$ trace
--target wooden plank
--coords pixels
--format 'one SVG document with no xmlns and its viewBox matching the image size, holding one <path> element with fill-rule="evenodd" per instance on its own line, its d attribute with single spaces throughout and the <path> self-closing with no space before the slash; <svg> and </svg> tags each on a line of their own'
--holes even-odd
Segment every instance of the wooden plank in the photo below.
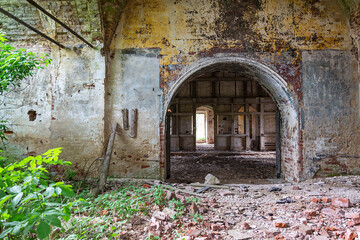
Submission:
<svg viewBox="0 0 360 240">
<path fill-rule="evenodd" d="M 216 188 L 229 189 L 229 186 L 221 185 L 215 185 L 207 184 L 195 183 L 191 183 L 190 186 L 199 187 L 207 187 Z"/>
<path fill-rule="evenodd" d="M 281 118 L 279 110 L 277 110 L 276 113 L 276 177 L 279 178 L 281 177 L 281 135 L 280 131 L 281 127 Z"/>
<path fill-rule="evenodd" d="M 217 115 L 216 110 L 217 112 L 217 105 L 218 104 L 214 103 L 214 149 L 217 149 L 217 134 L 218 136 L 217 132 L 218 126 Z"/>
<path fill-rule="evenodd" d="M 196 98 L 195 101 L 193 103 L 193 150 L 196 150 L 196 134 L 197 130 L 196 123 Z"/>
<path fill-rule="evenodd" d="M 117 125 L 116 123 L 112 125 L 111 133 L 110 135 L 108 144 L 105 157 L 103 164 L 102 170 L 101 170 L 99 178 L 99 182 L 98 187 L 94 190 L 93 194 L 94 196 L 98 196 L 100 193 L 104 191 L 107 178 L 110 161 L 112 153 L 113 145 L 114 142 Z"/>
<path fill-rule="evenodd" d="M 200 193 L 205 191 L 211 188 L 212 187 L 204 187 L 196 191 L 196 193 Z"/>
<path fill-rule="evenodd" d="M 260 151 L 265 151 L 264 130 L 264 103 L 261 103 L 260 106 L 260 113 L 261 111 L 260 118 Z"/>
<path fill-rule="evenodd" d="M 170 130 L 170 115 L 168 114 L 167 113 L 165 125 L 166 137 L 166 160 L 165 164 L 166 168 L 166 174 L 165 172 L 166 179 L 169 179 L 171 177 L 170 168 L 171 161 L 170 160 L 171 153 L 170 150 L 171 143 Z"/>
<path fill-rule="evenodd" d="M 130 112 L 130 136 L 131 138 L 135 138 L 137 134 L 137 109 L 131 109 Z"/>
<path fill-rule="evenodd" d="M 245 111 L 247 114 L 245 116 L 245 126 L 246 142 L 246 151 L 251 150 L 251 146 L 250 129 L 250 118 L 248 113 L 249 111 L 249 104 L 245 104 Z"/>
<path fill-rule="evenodd" d="M 129 128 L 129 118 L 128 109 L 122 109 L 121 112 L 122 110 L 123 124 L 123 128 L 124 130 L 128 130 Z"/>
</svg>

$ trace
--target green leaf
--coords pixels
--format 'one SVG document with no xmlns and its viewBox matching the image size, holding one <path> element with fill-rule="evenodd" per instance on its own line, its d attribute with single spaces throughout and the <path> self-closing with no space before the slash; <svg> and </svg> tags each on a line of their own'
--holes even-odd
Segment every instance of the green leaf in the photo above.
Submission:
<svg viewBox="0 0 360 240">
<path fill-rule="evenodd" d="M 56 195 L 60 195 L 62 191 L 62 189 L 60 187 L 56 187 L 55 190 Z"/>
<path fill-rule="evenodd" d="M 7 189 L 8 192 L 12 194 L 17 194 L 21 192 L 22 190 L 21 186 L 17 185 L 12 187 L 11 187 Z"/>
<path fill-rule="evenodd" d="M 59 210 L 53 209 L 49 209 L 51 210 L 46 210 L 43 214 L 46 216 L 62 216 L 65 214 Z"/>
<path fill-rule="evenodd" d="M 65 186 L 60 186 L 60 187 L 62 190 L 62 195 L 69 197 L 71 197 L 75 196 L 75 194 L 71 188 L 67 185 Z"/>
<path fill-rule="evenodd" d="M 20 223 L 16 225 L 13 229 L 12 234 L 17 235 L 19 234 L 22 224 L 21 225 Z"/>
<path fill-rule="evenodd" d="M 11 195 L 8 195 L 4 197 L 0 200 L 0 207 L 2 210 L 2 205 L 9 199 L 11 198 Z"/>
<path fill-rule="evenodd" d="M 20 201 L 23 195 L 23 192 L 22 192 L 18 194 L 17 194 L 13 200 L 11 201 L 11 205 L 14 210 L 16 206 Z"/>
<path fill-rule="evenodd" d="M 4 239 L 6 235 L 10 233 L 13 229 L 12 228 L 8 228 L 4 230 L 0 235 L 0 239 Z"/>
<path fill-rule="evenodd" d="M 45 216 L 44 219 L 46 221 L 51 225 L 54 226 L 61 228 L 61 222 L 58 217 L 50 216 Z"/>
<path fill-rule="evenodd" d="M 34 158 L 30 163 L 30 168 L 33 169 L 36 167 L 36 163 Z"/>
<path fill-rule="evenodd" d="M 55 190 L 53 187 L 47 187 L 44 193 L 45 197 L 45 199 L 49 198 L 54 194 Z"/>
<path fill-rule="evenodd" d="M 40 239 L 44 239 L 44 238 L 48 237 L 51 231 L 51 229 L 48 223 L 47 223 L 43 221 L 41 221 L 37 227 L 36 231 L 38 236 Z"/>
<path fill-rule="evenodd" d="M 23 233 L 24 235 L 28 233 L 33 227 L 36 222 L 35 220 L 30 221 L 32 222 L 27 222 L 27 223 L 24 227 Z"/>
</svg>

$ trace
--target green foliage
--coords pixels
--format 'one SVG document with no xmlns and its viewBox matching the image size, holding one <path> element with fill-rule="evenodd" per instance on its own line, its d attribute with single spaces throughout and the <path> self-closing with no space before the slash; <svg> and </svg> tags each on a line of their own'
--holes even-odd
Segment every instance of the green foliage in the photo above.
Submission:
<svg viewBox="0 0 360 240">
<path fill-rule="evenodd" d="M 78 173 L 77 172 L 76 170 L 72 170 L 69 168 L 67 168 L 65 172 L 65 179 L 68 180 L 73 180 L 74 176 Z"/>
<path fill-rule="evenodd" d="M 8 130 L 8 128 L 3 124 L 8 122 L 4 120 L 0 120 L 0 140 L 2 141 L 7 140 L 6 136 L 5 136 L 4 132 Z"/>
<path fill-rule="evenodd" d="M 74 197 L 71 185 L 66 185 L 62 182 L 54 182 L 49 179 L 47 169 L 52 165 L 70 165 L 70 162 L 64 162 L 58 157 L 61 152 L 61 148 L 52 149 L 41 155 L 35 157 L 31 156 L 26 158 L 19 162 L 16 162 L 0 168 L 0 176 L 2 180 L 0 183 L 0 233 L 0 239 L 9 238 L 24 239 L 31 234 L 37 234 L 38 238 L 43 239 L 49 236 L 52 227 L 61 227 L 61 223 L 60 218 L 68 221 L 70 217 L 72 202 L 66 203 L 61 196 Z"/>
<path fill-rule="evenodd" d="M 32 52 L 26 52 L 26 50 L 21 48 L 17 49 L 8 44 L 4 44 L 8 40 L 4 38 L 4 34 L 0 33 L 0 95 L 5 91 L 9 91 L 9 86 L 19 86 L 21 81 L 26 78 L 33 75 L 35 69 L 43 68 L 43 66 L 46 66 L 51 63 L 51 59 L 46 54 L 42 54 L 42 56 L 38 57 Z"/>
<path fill-rule="evenodd" d="M 81 191 L 77 197 L 81 197 L 85 199 L 84 203 L 76 209 L 74 215 L 69 221 L 63 225 L 64 231 L 60 233 L 57 239 L 67 240 L 74 239 L 101 239 L 105 238 L 112 239 L 118 239 L 121 232 L 128 230 L 127 225 L 137 219 L 141 219 L 145 216 L 150 216 L 155 209 L 163 209 L 167 207 L 171 208 L 176 211 L 174 219 L 179 219 L 183 216 L 193 217 L 197 221 L 201 221 L 203 217 L 199 214 L 188 214 L 187 207 L 189 204 L 199 202 L 199 198 L 190 197 L 186 198 L 185 203 L 175 199 L 171 200 L 166 199 L 166 193 L 164 187 L 160 185 L 148 188 L 141 184 L 135 183 L 123 183 L 115 190 L 98 196 L 97 198 L 93 198 L 89 190 Z M 159 236 L 148 236 L 148 239 L 159 239 Z"/>
</svg>

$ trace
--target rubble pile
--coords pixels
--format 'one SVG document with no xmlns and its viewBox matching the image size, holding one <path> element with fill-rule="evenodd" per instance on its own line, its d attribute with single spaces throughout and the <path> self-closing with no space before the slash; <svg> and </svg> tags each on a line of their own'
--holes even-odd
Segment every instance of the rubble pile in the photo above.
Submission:
<svg viewBox="0 0 360 240">
<path fill-rule="evenodd" d="M 175 190 L 167 190 L 165 198 L 181 200 L 187 214 L 179 218 L 174 218 L 176 211 L 170 208 L 158 209 L 153 209 L 150 219 L 143 223 L 143 230 L 137 233 L 138 239 L 145 239 L 150 236 L 157 236 L 161 239 L 207 240 L 214 239 L 288 239 L 309 240 L 342 239 L 349 240 L 360 239 L 360 176 L 344 176 L 330 178 L 309 180 L 301 183 L 293 184 L 282 181 L 274 180 L 272 184 L 263 185 L 241 184 L 211 185 L 203 187 L 207 184 L 172 184 Z M 200 201 L 196 203 L 190 203 L 185 199 L 193 194 L 199 196 Z"/>
</svg>

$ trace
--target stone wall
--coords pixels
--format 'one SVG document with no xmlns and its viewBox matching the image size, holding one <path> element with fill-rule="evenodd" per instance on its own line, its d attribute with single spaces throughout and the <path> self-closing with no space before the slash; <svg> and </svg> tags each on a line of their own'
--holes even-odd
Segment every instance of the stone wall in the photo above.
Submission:
<svg viewBox="0 0 360 240">
<path fill-rule="evenodd" d="M 36 51 L 47 51 L 54 60 L 51 67 L 41 71 L 25 83 L 36 88 L 8 94 L 1 108 L 1 114 L 12 122 L 13 135 L 9 136 L 11 143 L 22 148 L 24 152 L 40 152 L 48 147 L 64 145 L 67 159 L 79 164 L 79 170 L 91 160 L 101 156 L 112 122 L 122 123 L 121 109 L 138 109 L 138 130 L 136 138 L 132 138 L 124 132 L 116 137 L 111 170 L 112 176 L 163 178 L 165 163 L 165 125 L 164 118 L 168 101 L 176 84 L 183 78 L 187 68 L 200 64 L 205 60 L 224 58 L 235 58 L 248 59 L 264 66 L 283 84 L 290 108 L 297 112 L 291 117 L 297 124 L 289 120 L 282 131 L 282 147 L 283 174 L 290 180 L 299 180 L 317 175 L 327 175 L 343 173 L 358 173 L 359 116 L 358 53 L 358 9 L 356 0 L 308 0 L 304 1 L 278 0 L 231 1 L 227 0 L 185 0 L 181 1 L 163 0 L 134 0 L 130 1 L 106 0 L 97 1 L 93 0 L 37 1 L 97 47 L 92 49 L 67 32 L 24 1 L 0 0 L 0 5 L 70 48 L 61 50 L 15 22 L 0 15 L 0 28 L 6 32 L 14 45 L 26 46 Z M 28 121 L 28 110 L 37 111 L 36 121 Z M 271 95 L 280 107 L 283 99 L 275 94 Z M 289 112 L 283 107 L 282 118 L 287 119 Z M 257 78 L 263 73 L 250 70 Z M 267 81 L 272 81 L 269 74 Z"/>
<path fill-rule="evenodd" d="M 105 58 L 101 54 L 102 41 L 100 19 L 96 1 L 36 1 L 97 47 L 91 48 L 25 1 L 7 1 L 1 0 L 0 5 L 6 10 L 54 39 L 68 48 L 62 49 L 13 20 L 0 13 L 0 28 L 6 35 L 10 43 L 16 47 L 23 47 L 37 54 L 47 53 L 52 60 L 52 64 L 43 69 L 39 69 L 34 76 L 23 81 L 21 86 L 1 96 L 0 118 L 9 121 L 9 132 L 7 136 L 10 144 L 5 145 L 6 154 L 19 158 L 28 155 L 40 154 L 50 148 L 63 147 L 62 158 L 73 162 L 77 172 L 81 175 L 92 160 L 102 156 L 104 141 L 104 96 Z M 30 119 L 29 113 L 37 118 Z"/>
</svg>

